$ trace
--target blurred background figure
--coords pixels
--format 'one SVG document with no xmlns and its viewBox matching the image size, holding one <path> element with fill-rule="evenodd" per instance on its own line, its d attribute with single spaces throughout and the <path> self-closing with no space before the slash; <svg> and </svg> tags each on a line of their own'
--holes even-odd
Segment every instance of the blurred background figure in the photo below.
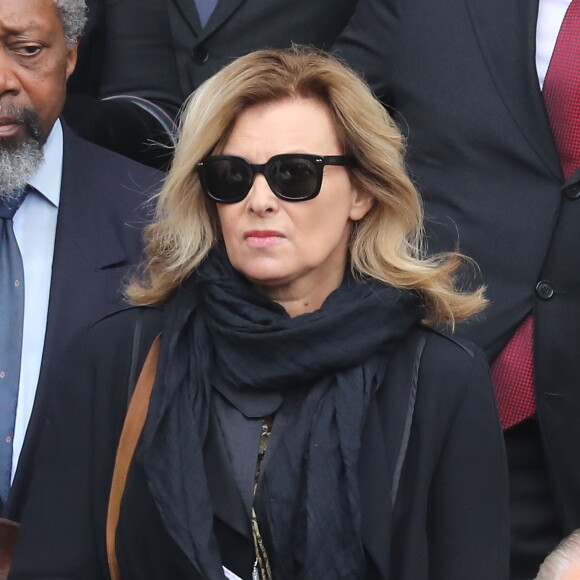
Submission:
<svg viewBox="0 0 580 580">
<path fill-rule="evenodd" d="M 295 43 L 328 49 L 347 23 L 356 5 L 356 0 L 169 0 L 88 0 L 89 16 L 86 34 L 80 43 L 78 67 L 69 84 L 69 97 L 65 111 L 66 120 L 85 138 L 151 165 L 158 166 L 168 162 L 168 152 L 161 148 L 149 146 L 152 139 L 171 145 L 174 140 L 172 123 L 186 97 L 204 81 L 235 58 L 260 48 L 283 48 Z"/>
</svg>

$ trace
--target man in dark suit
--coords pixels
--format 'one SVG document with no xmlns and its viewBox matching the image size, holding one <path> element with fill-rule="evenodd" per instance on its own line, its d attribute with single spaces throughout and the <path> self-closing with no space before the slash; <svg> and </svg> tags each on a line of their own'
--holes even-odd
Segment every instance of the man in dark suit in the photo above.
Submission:
<svg viewBox="0 0 580 580">
<path fill-rule="evenodd" d="M 558 87 L 568 86 L 580 112 L 580 78 L 564 81 L 558 71 L 577 69 L 580 62 L 578 0 L 554 2 L 547 0 L 362 0 L 337 48 L 351 65 L 362 72 L 389 108 L 408 137 L 408 167 L 424 196 L 430 250 L 452 249 L 458 242 L 461 251 L 477 260 L 481 276 L 473 282 L 487 284 L 490 306 L 479 322 L 463 326 L 459 331 L 485 349 L 492 365 L 500 415 L 504 424 L 510 466 L 512 501 L 512 578 L 533 578 L 540 562 L 562 536 L 580 526 L 580 382 L 580 174 L 578 157 L 571 160 L 573 150 L 580 154 L 579 128 L 568 115 L 575 109 L 559 102 Z M 562 66 L 562 45 L 570 48 L 569 65 Z M 518 402 L 525 412 L 504 419 Z M 559 138 L 562 134 L 568 136 L 568 145 Z"/>
<path fill-rule="evenodd" d="M 65 99 L 66 81 L 75 67 L 77 43 L 84 22 L 85 0 L 1 0 L 0 9 L 0 198 L 8 199 L 13 191 L 27 190 L 27 194 L 11 221 L 24 275 L 24 306 L 20 322 L 21 340 L 20 374 L 16 381 L 17 407 L 10 426 L 8 418 L 1 416 L 2 441 L 11 444 L 8 472 L 13 483 L 2 505 L 2 516 L 18 520 L 26 497 L 36 448 L 45 418 L 52 387 L 59 382 L 63 355 L 81 329 L 122 301 L 121 285 L 129 270 L 141 257 L 142 247 L 140 231 L 146 219 L 145 196 L 158 183 L 159 175 L 150 169 L 83 141 L 58 120 Z"/>
<path fill-rule="evenodd" d="M 88 0 L 89 14 L 87 33 L 80 43 L 78 67 L 69 84 L 69 96 L 64 117 L 82 136 L 104 146 L 154 165 L 160 163 L 159 151 L 142 145 L 149 138 L 160 139 L 159 122 L 167 114 L 174 119 L 186 97 L 203 82 L 235 58 L 261 48 L 285 48 L 294 43 L 310 45 L 328 49 L 348 22 L 358 0 L 269 0 L 166 0 Z"/>
</svg>

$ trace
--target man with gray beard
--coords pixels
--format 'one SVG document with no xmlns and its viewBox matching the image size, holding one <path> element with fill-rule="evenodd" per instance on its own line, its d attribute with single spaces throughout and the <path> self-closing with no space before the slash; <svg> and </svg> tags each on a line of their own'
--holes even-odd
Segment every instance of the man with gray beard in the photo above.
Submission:
<svg viewBox="0 0 580 580">
<path fill-rule="evenodd" d="M 91 322 L 110 310 L 117 309 L 122 298 L 122 282 L 133 265 L 141 259 L 142 248 L 140 230 L 146 220 L 144 201 L 161 180 L 159 173 L 82 140 L 58 120 L 64 105 L 66 82 L 76 65 L 77 45 L 85 23 L 85 0 L 0 0 L 0 456 L 0 506 L 2 517 L 19 520 L 26 497 L 36 448 L 47 413 L 52 391 L 57 384 L 67 348 Z"/>
</svg>

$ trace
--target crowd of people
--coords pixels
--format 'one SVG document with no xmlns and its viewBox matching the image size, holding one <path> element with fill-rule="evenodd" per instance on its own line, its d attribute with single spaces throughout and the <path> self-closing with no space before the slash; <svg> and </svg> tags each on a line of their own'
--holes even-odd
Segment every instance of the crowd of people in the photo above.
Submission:
<svg viewBox="0 0 580 580">
<path fill-rule="evenodd" d="M 580 253 L 576 249 L 580 188 L 580 0 L 319 0 L 315 2 L 236 0 L 1 0 L 0 9 L 0 495 L 3 522 L 18 533 L 0 538 L 0 564 L 13 580 L 203 579 L 564 580 L 579 578 L 580 472 L 574 449 L 579 446 Z"/>
</svg>

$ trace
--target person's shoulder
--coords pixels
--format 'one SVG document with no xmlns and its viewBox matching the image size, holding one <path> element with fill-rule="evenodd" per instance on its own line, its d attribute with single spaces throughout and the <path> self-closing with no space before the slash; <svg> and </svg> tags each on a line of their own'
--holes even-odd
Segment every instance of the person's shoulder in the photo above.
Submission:
<svg viewBox="0 0 580 580">
<path fill-rule="evenodd" d="M 474 344 L 467 340 L 459 338 L 448 332 L 423 325 L 415 325 L 405 338 L 398 346 L 395 352 L 398 354 L 414 353 L 415 357 L 419 357 L 423 359 L 427 357 L 434 360 L 440 360 L 442 364 L 449 360 L 456 361 L 461 361 L 467 364 L 472 364 L 474 358 L 480 354 L 480 349 Z"/>
<path fill-rule="evenodd" d="M 118 188 L 145 194 L 153 195 L 158 191 L 165 176 L 163 172 L 135 161 L 117 153 L 90 142 L 79 136 L 63 122 L 64 156 L 64 163 L 81 168 L 84 173 L 101 181 L 118 184 Z"/>
<path fill-rule="evenodd" d="M 140 325 L 144 329 L 160 332 L 164 318 L 164 309 L 161 305 L 139 306 L 135 306 L 128 304 L 124 306 L 116 308 L 105 314 L 90 325 L 89 332 L 94 335 L 105 334 L 112 332 L 119 333 L 128 329 L 131 331 L 136 325 Z"/>
<path fill-rule="evenodd" d="M 454 336 L 447 332 L 433 329 L 425 329 L 422 331 L 426 337 L 425 346 L 422 355 L 419 376 L 419 384 L 423 384 L 422 390 L 427 392 L 427 399 L 435 398 L 442 404 L 451 408 L 455 404 L 459 404 L 469 392 L 475 391 L 491 393 L 491 382 L 487 360 L 482 350 L 470 341 Z"/>
<path fill-rule="evenodd" d="M 126 305 L 128 306 L 113 311 L 101 317 L 89 327 L 88 334 L 89 351 L 98 351 L 107 350 L 113 353 L 133 348 L 136 343 L 143 344 L 150 344 L 153 340 L 162 330 L 164 318 L 164 311 L 162 307 L 156 306 L 147 306 L 143 307 Z"/>
<path fill-rule="evenodd" d="M 426 337 L 426 344 L 437 356 L 449 357 L 466 361 L 473 361 L 482 351 L 473 343 L 466 339 L 457 337 L 449 331 L 442 330 L 429 327 L 422 327 L 421 330 Z"/>
<path fill-rule="evenodd" d="M 406 365 L 412 364 L 419 384 L 425 385 L 428 391 L 440 397 L 460 398 L 472 384 L 474 375 L 480 376 L 488 374 L 486 358 L 480 348 L 471 342 L 457 337 L 448 332 L 424 326 L 418 326 L 413 328 L 402 345 L 402 353 L 394 353 L 399 356 L 405 356 L 407 360 Z"/>
</svg>

